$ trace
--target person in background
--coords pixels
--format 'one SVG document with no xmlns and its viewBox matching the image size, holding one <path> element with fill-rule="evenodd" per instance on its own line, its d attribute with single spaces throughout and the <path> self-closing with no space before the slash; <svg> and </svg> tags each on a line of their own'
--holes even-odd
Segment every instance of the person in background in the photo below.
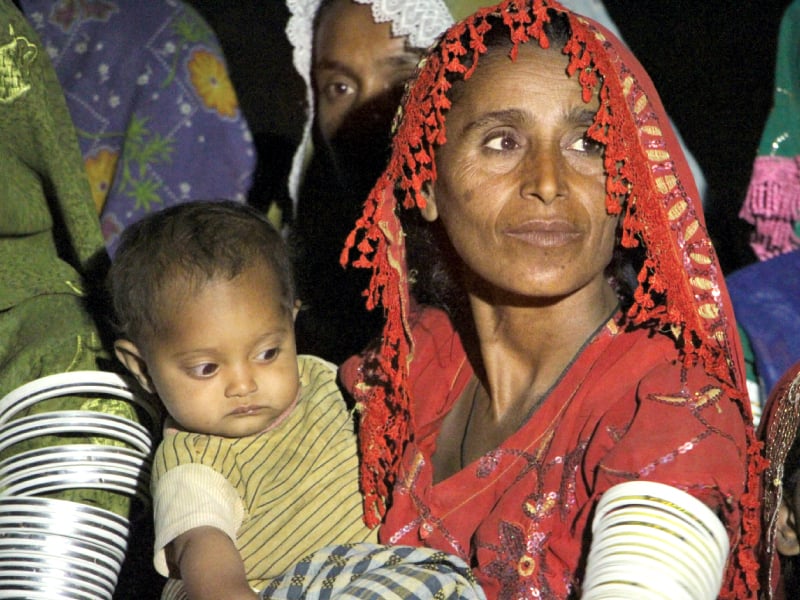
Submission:
<svg viewBox="0 0 800 600">
<path fill-rule="evenodd" d="M 772 392 L 777 382 L 790 366 L 800 359 L 800 222 L 800 30 L 800 0 L 796 0 L 785 10 L 779 33 L 776 63 L 773 105 L 765 125 L 746 196 L 739 216 L 755 227 L 751 235 L 751 246 L 759 261 L 731 273 L 727 279 L 745 352 L 749 390 L 756 426 L 766 400 Z"/>
<path fill-rule="evenodd" d="M 118 237 L 125 227 L 150 213 L 175 204 L 195 199 L 216 198 L 246 201 L 257 159 L 251 133 L 239 107 L 236 92 L 229 77 L 225 59 L 214 32 L 190 5 L 180 0 L 115 0 L 99 2 L 74 2 L 70 0 L 17 0 L 20 7 L 41 38 L 44 51 L 52 60 L 78 133 L 80 147 L 105 241 L 113 258 Z"/>
<path fill-rule="evenodd" d="M 387 315 L 380 344 L 342 364 L 339 377 L 358 404 L 365 515 L 379 525 L 382 543 L 420 545 L 454 554 L 471 566 L 488 599 L 579 597 L 594 506 L 605 490 L 629 480 L 654 480 L 684 490 L 709 505 L 727 529 L 731 550 L 720 598 L 754 598 L 758 586 L 756 548 L 760 540 L 760 459 L 751 420 L 741 352 L 733 312 L 693 179 L 655 88 L 638 62 L 612 33 L 552 1 L 508 1 L 481 10 L 450 28 L 429 52 L 404 101 L 397 123 L 390 162 L 371 192 L 341 258 L 373 273 L 366 301 Z M 418 210 L 424 216 L 431 245 L 426 258 L 436 277 L 415 279 L 408 268 L 405 242 L 425 230 L 404 231 L 403 214 Z M 421 294 L 420 281 L 441 284 Z"/>
<path fill-rule="evenodd" d="M 108 279 L 121 337 L 115 343 L 116 354 L 147 392 L 158 395 L 170 417 L 154 459 L 152 486 L 155 516 L 155 566 L 160 574 L 171 577 L 164 594 L 178 593 L 173 587 L 183 587 L 189 598 L 257 598 L 256 591 L 316 548 L 335 543 L 375 541 L 376 535 L 363 522 L 353 419 L 336 384 L 336 367 L 315 357 L 296 355 L 293 328 L 296 311 L 289 253 L 278 231 L 254 209 L 231 202 L 196 202 L 177 205 L 148 216 L 126 229 Z"/>
<path fill-rule="evenodd" d="M 764 414 L 759 430 L 759 438 L 764 442 L 764 452 L 769 464 L 763 475 L 764 495 L 763 505 L 764 555 L 762 559 L 762 593 L 759 597 L 768 600 L 784 600 L 792 597 L 800 587 L 800 566 L 799 562 L 800 550 L 800 361 L 791 366 L 776 383 L 765 407 Z"/>
<path fill-rule="evenodd" d="M 399 105 L 404 85 L 414 72 L 424 49 L 453 22 L 489 0 L 403 0 L 397 3 L 366 0 L 286 0 L 291 14 L 286 30 L 293 49 L 295 67 L 307 85 L 308 112 L 301 143 L 295 154 L 288 184 L 295 212 L 289 219 L 298 255 L 297 262 L 298 293 L 303 305 L 297 319 L 298 346 L 301 351 L 316 354 L 337 363 L 362 349 L 381 332 L 382 314 L 364 309 L 362 293 L 367 281 L 363 273 L 342 270 L 337 261 L 343 242 L 372 186 L 387 162 L 390 143 L 391 121 Z"/>
<path fill-rule="evenodd" d="M 0 141 L 0 397 L 33 380 L 49 375 L 82 370 L 111 370 L 112 364 L 97 282 L 103 279 L 108 261 L 75 134 L 62 91 L 43 44 L 18 9 L 8 0 L 0 0 Z M 137 420 L 135 408 L 123 400 L 82 396 L 50 398 L 18 413 L 17 418 L 35 413 L 62 410 L 95 410 Z M 94 488 L 60 492 L 58 497 L 107 509 L 127 517 L 131 508 L 128 496 Z M 42 436 L 12 445 L 0 457 L 58 444 L 86 442 L 84 438 L 65 436 Z M 114 443 L 98 436 L 97 443 Z"/>
</svg>

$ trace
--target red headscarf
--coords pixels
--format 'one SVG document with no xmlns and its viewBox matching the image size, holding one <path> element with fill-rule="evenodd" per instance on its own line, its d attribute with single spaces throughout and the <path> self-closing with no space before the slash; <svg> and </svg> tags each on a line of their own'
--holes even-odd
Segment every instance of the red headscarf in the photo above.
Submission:
<svg viewBox="0 0 800 600">
<path fill-rule="evenodd" d="M 605 144 L 606 206 L 610 214 L 622 214 L 622 244 L 624 248 L 644 247 L 645 257 L 627 319 L 632 327 L 646 323 L 656 328 L 671 330 L 687 364 L 699 363 L 722 382 L 730 396 L 738 399 L 745 419 L 751 419 L 744 383 L 741 353 L 733 313 L 720 267 L 706 229 L 700 201 L 691 173 L 652 82 L 632 54 L 607 30 L 549 0 L 507 0 L 494 7 L 484 8 L 450 28 L 429 53 L 408 91 L 398 118 L 390 163 L 374 187 L 341 256 L 347 262 L 354 247 L 359 255 L 352 264 L 374 271 L 366 299 L 369 308 L 382 304 L 387 319 L 380 351 L 376 357 L 385 386 L 372 386 L 369 398 L 361 404 L 362 482 L 366 496 L 368 519 L 378 522 L 404 445 L 413 431 L 407 389 L 408 365 L 413 349 L 408 323 L 410 299 L 402 229 L 397 214 L 398 202 L 405 208 L 424 207 L 423 185 L 436 181 L 436 149 L 446 141 L 446 113 L 450 106 L 448 77 L 459 75 L 468 80 L 486 49 L 484 37 L 497 21 L 486 19 L 491 15 L 499 16 L 512 41 L 511 58 L 515 59 L 519 44 L 534 42 L 545 48 L 551 46 L 544 29 L 553 11 L 568 14 L 572 34 L 562 51 L 569 56 L 568 75 L 578 77 L 587 103 L 596 94 L 601 102 L 588 136 Z M 737 558 L 742 563 L 753 562 L 751 550 L 759 541 L 757 476 L 761 469 L 760 453 L 751 428 L 747 430 L 750 441 L 748 494 L 741 500 L 746 529 Z M 729 595 L 743 597 L 757 588 L 754 564 L 741 564 L 743 572 L 754 573 L 751 581 L 733 582 Z M 467 56 L 470 66 L 461 63 Z"/>
</svg>

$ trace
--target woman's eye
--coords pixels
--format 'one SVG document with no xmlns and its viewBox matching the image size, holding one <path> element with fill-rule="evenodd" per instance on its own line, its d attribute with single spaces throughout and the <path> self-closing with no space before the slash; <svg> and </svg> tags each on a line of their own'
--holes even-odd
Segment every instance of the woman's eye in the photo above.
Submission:
<svg viewBox="0 0 800 600">
<path fill-rule="evenodd" d="M 354 88 L 346 82 L 340 81 L 335 81 L 324 85 L 322 92 L 328 101 L 333 102 L 343 97 L 354 93 Z"/>
<path fill-rule="evenodd" d="M 272 348 L 265 350 L 258 354 L 257 357 L 258 360 L 267 362 L 272 360 L 278 356 L 279 350 L 278 348 Z"/>
<path fill-rule="evenodd" d="M 204 363 L 197 365 L 193 366 L 188 369 L 189 372 L 192 376 L 202 378 L 207 378 L 213 376 L 218 371 L 219 367 L 216 363 Z"/>
<path fill-rule="evenodd" d="M 503 132 L 488 138 L 484 143 L 485 147 L 491 150 L 501 152 L 514 150 L 520 147 L 520 145 L 514 136 L 507 132 Z"/>
<path fill-rule="evenodd" d="M 595 140 L 585 134 L 572 143 L 569 147 L 570 150 L 592 154 L 601 154 L 605 146 L 602 143 Z"/>
</svg>

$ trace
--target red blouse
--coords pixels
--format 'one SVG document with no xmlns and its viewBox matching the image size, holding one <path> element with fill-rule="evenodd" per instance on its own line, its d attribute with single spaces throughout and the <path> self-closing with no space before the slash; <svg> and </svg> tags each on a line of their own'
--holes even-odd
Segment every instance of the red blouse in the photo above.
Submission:
<svg viewBox="0 0 800 600">
<path fill-rule="evenodd" d="M 427 546 L 454 553 L 469 562 L 489 599 L 565 598 L 578 589 L 588 549 L 593 508 L 601 494 L 614 484 L 634 479 L 659 481 L 687 491 L 715 509 L 726 525 L 733 545 L 737 542 L 740 516 L 737 502 L 745 486 L 745 423 L 738 405 L 723 393 L 719 382 L 700 368 L 684 369 L 671 338 L 644 330 L 621 332 L 613 318 L 594 335 L 526 423 L 499 447 L 447 479 L 433 485 L 432 457 L 443 418 L 474 375 L 457 335 L 443 312 L 427 308 L 413 330 L 415 345 L 410 375 L 414 439 L 408 444 L 380 534 L 381 542 Z M 355 360 L 343 367 L 345 385 L 354 385 Z"/>
</svg>

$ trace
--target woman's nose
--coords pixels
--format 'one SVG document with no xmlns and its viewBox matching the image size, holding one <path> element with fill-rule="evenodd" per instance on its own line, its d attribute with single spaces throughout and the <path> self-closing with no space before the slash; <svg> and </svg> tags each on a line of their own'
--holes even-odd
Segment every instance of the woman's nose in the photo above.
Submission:
<svg viewBox="0 0 800 600">
<path fill-rule="evenodd" d="M 357 102 L 359 106 L 372 102 L 377 98 L 388 95 L 392 92 L 394 82 L 384 76 L 376 75 L 377 76 L 366 77 L 362 80 Z"/>
<path fill-rule="evenodd" d="M 258 385 L 256 381 L 251 368 L 242 366 L 231 370 L 226 386 L 225 393 L 227 397 L 240 397 L 250 395 L 258 390 Z"/>
<path fill-rule="evenodd" d="M 566 194 L 565 174 L 564 170 L 566 166 L 563 161 L 558 147 L 547 146 L 528 150 L 522 166 L 522 173 L 521 194 L 526 198 L 536 199 L 545 204 L 549 204 Z"/>
</svg>

